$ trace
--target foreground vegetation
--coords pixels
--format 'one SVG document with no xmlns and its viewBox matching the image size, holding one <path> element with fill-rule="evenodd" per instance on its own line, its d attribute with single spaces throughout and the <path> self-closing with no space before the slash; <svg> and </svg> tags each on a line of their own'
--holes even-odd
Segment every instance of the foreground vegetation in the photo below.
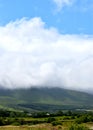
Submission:
<svg viewBox="0 0 93 130">
<path fill-rule="evenodd" d="M 24 111 L 14 111 L 4 110 L 0 110 L 0 130 L 87 130 L 92 129 L 93 121 L 93 114 L 92 112 L 80 111 L 58 111 L 54 113 L 52 111 L 51 113 L 47 112 L 38 112 L 32 113 Z"/>
<path fill-rule="evenodd" d="M 87 127 L 82 125 L 77 125 L 73 124 L 73 125 L 67 127 L 63 126 L 54 126 L 47 124 L 40 124 L 42 125 L 28 126 L 4 126 L 0 127 L 0 130 L 91 130 Z"/>
</svg>

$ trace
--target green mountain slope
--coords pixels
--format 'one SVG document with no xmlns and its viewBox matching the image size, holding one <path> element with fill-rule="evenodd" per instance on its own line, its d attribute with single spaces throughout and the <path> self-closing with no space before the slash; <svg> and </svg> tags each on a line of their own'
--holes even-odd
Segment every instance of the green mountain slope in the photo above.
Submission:
<svg viewBox="0 0 93 130">
<path fill-rule="evenodd" d="M 3 107 L 13 108 L 17 109 L 34 110 L 54 110 L 58 109 L 81 108 L 92 108 L 93 106 L 93 95 L 88 94 L 83 92 L 80 92 L 69 90 L 58 88 L 49 88 L 45 87 L 47 88 L 39 88 L 21 89 L 16 89 L 12 90 L 6 89 L 0 89 L 0 106 Z"/>
</svg>

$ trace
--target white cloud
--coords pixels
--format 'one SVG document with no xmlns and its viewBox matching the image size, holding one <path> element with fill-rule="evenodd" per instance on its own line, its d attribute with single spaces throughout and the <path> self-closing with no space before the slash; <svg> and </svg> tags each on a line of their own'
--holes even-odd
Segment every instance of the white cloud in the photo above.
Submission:
<svg viewBox="0 0 93 130">
<path fill-rule="evenodd" d="M 28 19 L 30 20 L 24 19 L 18 20 L 14 22 L 10 22 L 9 24 L 0 27 L 0 86 L 8 87 L 9 88 L 37 86 L 56 86 L 68 88 L 72 89 L 90 91 L 88 90 L 93 90 L 93 78 L 92 80 L 93 74 L 93 36 L 81 35 L 63 35 L 58 32 L 55 28 L 45 28 L 45 23 L 39 18 L 35 18 L 31 19 Z"/>
<path fill-rule="evenodd" d="M 59 11 L 65 6 L 67 6 L 72 5 L 72 4 L 74 0 L 54 0 L 52 1 L 56 4 L 57 8 L 58 12 Z"/>
<path fill-rule="evenodd" d="M 81 1 L 78 1 L 78 0 L 52 0 L 54 4 L 56 5 L 57 9 L 56 9 L 57 12 L 60 12 L 64 7 L 72 7 L 73 6 L 72 10 L 73 9 L 73 11 L 76 11 L 76 12 L 78 11 L 78 12 L 83 12 L 84 13 L 88 11 L 92 11 L 93 10 L 93 1 L 91 0 L 89 1 L 89 0 L 84 0 L 84 1 L 82 0 Z M 74 5 L 74 6 L 73 6 Z"/>
</svg>

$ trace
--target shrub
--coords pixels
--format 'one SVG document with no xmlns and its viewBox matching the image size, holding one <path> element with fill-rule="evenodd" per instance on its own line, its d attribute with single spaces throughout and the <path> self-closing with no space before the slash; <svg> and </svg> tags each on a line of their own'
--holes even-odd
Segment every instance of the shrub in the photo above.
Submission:
<svg viewBox="0 0 93 130">
<path fill-rule="evenodd" d="M 74 124 L 72 124 L 69 128 L 69 130 L 89 130 L 89 128 L 82 125 Z"/>
<path fill-rule="evenodd" d="M 1 117 L 0 118 L 0 126 L 5 125 L 4 119 Z"/>
<path fill-rule="evenodd" d="M 87 116 L 82 116 L 78 118 L 74 121 L 79 124 L 89 122 L 89 118 L 88 120 Z"/>
<path fill-rule="evenodd" d="M 51 123 L 52 122 L 57 120 L 53 117 L 49 117 L 47 120 L 47 123 Z"/>
<path fill-rule="evenodd" d="M 58 121 L 53 121 L 52 124 L 53 126 L 62 125 L 62 122 Z"/>
</svg>

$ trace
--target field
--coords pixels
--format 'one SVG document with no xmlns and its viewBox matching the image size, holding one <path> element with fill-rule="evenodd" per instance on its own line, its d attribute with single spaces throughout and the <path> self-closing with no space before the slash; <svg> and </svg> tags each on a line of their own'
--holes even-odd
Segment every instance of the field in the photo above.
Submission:
<svg viewBox="0 0 93 130">
<path fill-rule="evenodd" d="M 0 130 L 61 130 L 62 129 L 61 125 L 60 127 L 54 127 L 48 124 L 49 125 L 45 124 L 41 124 L 41 125 L 27 126 L 8 126 L 0 127 Z"/>
<path fill-rule="evenodd" d="M 0 127 L 0 130 L 56 130 L 58 129 L 49 125 L 41 124 L 43 125 L 39 125 L 29 126 L 6 126 Z"/>
<path fill-rule="evenodd" d="M 11 111 L 1 110 L 0 113 L 0 130 L 88 130 L 93 129 L 93 112 L 79 111 L 80 112 L 72 111 L 64 111 L 66 112 L 58 111 L 53 113 L 41 112 L 37 112 L 30 114 L 32 113 L 25 112 Z"/>
<path fill-rule="evenodd" d="M 79 128 L 75 127 L 74 129 L 71 127 L 71 123 L 69 128 L 68 124 L 67 126 L 60 126 L 62 125 L 57 126 L 53 126 L 49 124 L 37 124 L 39 125 L 27 126 L 1 126 L 0 129 L 1 130 L 92 130 L 93 126 L 93 124 L 91 125 L 85 124 L 90 127 L 86 127 L 83 125 L 85 127 L 77 127 Z"/>
</svg>

